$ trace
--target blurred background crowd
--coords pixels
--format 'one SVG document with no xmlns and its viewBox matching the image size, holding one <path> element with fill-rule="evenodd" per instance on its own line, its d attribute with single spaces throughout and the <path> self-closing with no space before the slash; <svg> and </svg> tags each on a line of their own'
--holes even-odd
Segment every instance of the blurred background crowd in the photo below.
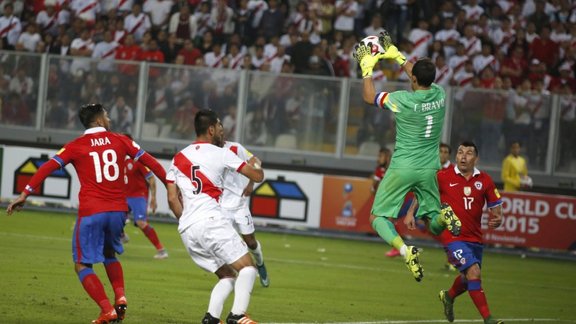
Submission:
<svg viewBox="0 0 576 324">
<path fill-rule="evenodd" d="M 427 55 L 437 66 L 437 84 L 454 87 L 452 105 L 460 112 L 453 115 L 451 140 L 475 139 L 491 159 L 500 160 L 514 141 L 521 141 L 532 166 L 544 167 L 551 120 L 551 107 L 559 105 L 560 146 L 566 148 L 576 139 L 576 102 L 572 96 L 576 88 L 576 1 L 563 0 L 270 0 L 5 0 L 0 2 L 0 74 L 1 124 L 35 125 L 37 106 L 44 106 L 43 127 L 55 129 L 81 129 L 76 115 L 79 105 L 86 102 L 102 102 L 109 108 L 114 131 L 133 132 L 138 105 L 145 105 L 143 136 L 187 139 L 193 137 L 192 118 L 199 108 L 210 108 L 220 113 L 230 138 L 235 134 L 238 106 L 240 72 L 245 70 L 266 72 L 249 78 L 244 139 L 250 145 L 275 145 L 281 134 L 297 134 L 296 142 L 308 145 L 311 150 L 333 151 L 338 120 L 339 81 L 294 78 L 299 75 L 359 78 L 357 65 L 352 58 L 353 46 L 363 37 L 387 30 L 410 61 Z M 364 109 L 351 97 L 346 140 L 351 153 L 364 142 L 377 141 L 379 146 L 389 146 L 394 137 L 392 116 Z M 374 75 L 377 82 L 407 81 L 394 61 L 382 61 Z M 47 85 L 45 93 L 39 93 L 40 72 L 43 68 Z M 138 102 L 139 87 L 146 87 L 146 99 Z M 560 149 L 561 160 L 570 161 L 571 153 L 565 157 Z M 551 101 L 554 94 L 560 95 L 559 104 Z M 142 69 L 141 61 L 148 62 L 147 69 Z"/>
</svg>

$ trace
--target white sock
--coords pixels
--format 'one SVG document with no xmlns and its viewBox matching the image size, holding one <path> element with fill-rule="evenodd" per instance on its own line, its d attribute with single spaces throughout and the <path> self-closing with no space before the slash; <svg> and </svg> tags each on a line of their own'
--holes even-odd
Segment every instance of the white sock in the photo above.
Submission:
<svg viewBox="0 0 576 324">
<path fill-rule="evenodd" d="M 252 254 L 254 257 L 257 265 L 260 266 L 264 263 L 262 249 L 261 250 L 261 245 L 258 240 L 257 242 L 256 240 L 257 245 L 256 249 L 252 250 L 253 249 L 249 249 Z"/>
<path fill-rule="evenodd" d="M 406 255 L 407 250 L 407 246 L 404 244 L 400 249 L 399 251 L 401 255 L 405 257 Z"/>
<path fill-rule="evenodd" d="M 251 292 L 256 278 L 257 271 L 255 267 L 249 266 L 241 269 L 238 273 L 234 289 L 235 289 L 235 295 L 233 304 L 231 312 L 236 315 L 246 314 L 247 309 L 249 304 Z"/>
<path fill-rule="evenodd" d="M 220 318 L 223 309 L 224 303 L 227 298 L 234 288 L 234 278 L 224 278 L 219 280 L 214 287 L 212 291 L 208 308 L 208 312 L 215 318 Z"/>
</svg>

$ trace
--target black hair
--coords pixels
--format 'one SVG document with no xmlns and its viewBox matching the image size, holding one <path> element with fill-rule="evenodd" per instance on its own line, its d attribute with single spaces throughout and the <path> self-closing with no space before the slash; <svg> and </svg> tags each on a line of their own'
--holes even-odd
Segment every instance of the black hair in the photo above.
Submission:
<svg viewBox="0 0 576 324">
<path fill-rule="evenodd" d="M 460 146 L 469 147 L 473 147 L 475 151 L 477 157 L 479 155 L 479 151 L 475 143 L 471 141 L 465 141 L 461 143 Z"/>
<path fill-rule="evenodd" d="M 451 148 L 448 144 L 444 143 L 440 143 L 439 147 L 442 148 L 447 148 L 450 155 L 452 152 Z"/>
<path fill-rule="evenodd" d="M 216 113 L 212 110 L 202 109 L 196 113 L 194 121 L 196 136 L 200 136 L 206 134 L 210 126 L 215 126 L 218 122 L 218 117 Z"/>
<path fill-rule="evenodd" d="M 414 65 L 412 69 L 412 73 L 416 78 L 418 85 L 425 87 L 429 87 L 436 78 L 436 67 L 434 63 L 428 58 L 424 58 L 417 61 Z"/>
<path fill-rule="evenodd" d="M 102 104 L 97 103 L 95 104 L 89 104 L 82 106 L 78 115 L 82 124 L 85 128 L 90 128 L 90 126 L 94 121 L 104 113 L 104 108 Z"/>
</svg>

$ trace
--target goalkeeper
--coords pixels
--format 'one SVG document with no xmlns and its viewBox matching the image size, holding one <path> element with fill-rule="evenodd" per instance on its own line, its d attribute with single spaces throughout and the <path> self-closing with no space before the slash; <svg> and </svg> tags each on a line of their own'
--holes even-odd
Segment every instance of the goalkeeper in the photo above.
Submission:
<svg viewBox="0 0 576 324">
<path fill-rule="evenodd" d="M 445 113 L 445 91 L 434 83 L 436 71 L 435 66 L 430 59 L 424 58 L 414 63 L 408 62 L 405 57 L 392 43 L 388 33 L 381 33 L 379 37 L 380 44 L 385 49 L 385 53 L 371 55 L 370 46 L 362 43 L 356 46 L 354 56 L 361 68 L 363 79 L 363 100 L 382 109 L 389 109 L 395 114 L 396 124 L 396 144 L 389 168 L 377 190 L 370 217 L 370 221 L 375 231 L 389 244 L 399 250 L 416 281 L 423 279 L 423 269 L 419 261 L 419 249 L 414 246 L 406 246 L 389 219 L 397 217 L 407 192 L 413 192 L 420 204 L 418 216 L 430 218 L 429 227 L 433 234 L 438 235 L 446 228 L 455 236 L 459 235 L 461 223 L 449 205 L 441 205 L 436 173 L 440 168 L 438 149 Z M 413 91 L 376 92 L 372 78 L 372 71 L 375 65 L 381 59 L 390 59 L 396 61 L 408 76 Z"/>
</svg>

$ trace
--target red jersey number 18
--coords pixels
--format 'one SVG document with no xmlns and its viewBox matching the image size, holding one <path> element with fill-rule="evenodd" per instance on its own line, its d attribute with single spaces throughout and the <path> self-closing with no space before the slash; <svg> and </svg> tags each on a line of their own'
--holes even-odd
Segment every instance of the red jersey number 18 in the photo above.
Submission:
<svg viewBox="0 0 576 324">
<path fill-rule="evenodd" d="M 96 180 L 97 183 L 102 183 L 103 178 L 111 182 L 117 180 L 120 174 L 119 169 L 117 162 L 117 156 L 115 151 L 111 149 L 108 149 L 102 152 L 102 158 L 100 158 L 99 153 L 93 151 L 88 154 L 93 158 Z"/>
</svg>

